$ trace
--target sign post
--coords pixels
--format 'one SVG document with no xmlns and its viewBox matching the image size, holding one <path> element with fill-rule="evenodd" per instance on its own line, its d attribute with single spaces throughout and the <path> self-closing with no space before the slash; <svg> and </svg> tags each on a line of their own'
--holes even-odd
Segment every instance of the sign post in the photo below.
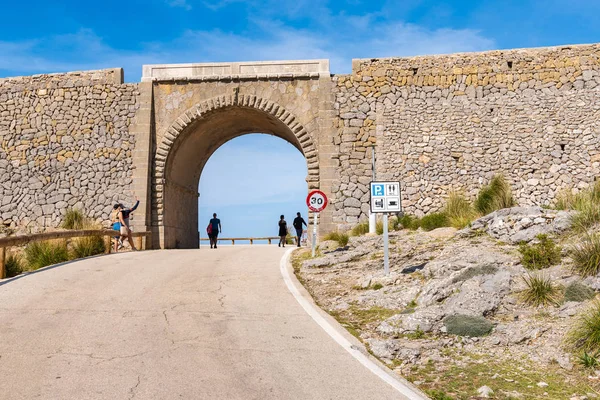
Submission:
<svg viewBox="0 0 600 400">
<path fill-rule="evenodd" d="M 312 257 L 315 257 L 317 240 L 317 231 L 318 213 L 324 210 L 327 205 L 328 201 L 326 195 L 322 191 L 318 190 L 312 190 L 308 195 L 306 201 L 307 205 L 310 210 L 314 212 L 313 232 L 312 249 Z"/>
<path fill-rule="evenodd" d="M 388 213 L 398 213 L 402 211 L 401 205 L 400 182 L 371 182 L 370 186 L 371 190 L 370 208 L 372 213 L 383 213 L 383 221 L 384 259 L 384 269 L 385 275 L 389 275 L 389 247 L 388 224 Z"/>
</svg>

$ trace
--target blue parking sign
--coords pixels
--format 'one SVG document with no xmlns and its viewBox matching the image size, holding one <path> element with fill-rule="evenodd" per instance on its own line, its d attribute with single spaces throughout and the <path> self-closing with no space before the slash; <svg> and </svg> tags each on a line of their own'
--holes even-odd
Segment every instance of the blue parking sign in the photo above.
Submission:
<svg viewBox="0 0 600 400">
<path fill-rule="evenodd" d="M 386 187 L 382 184 L 373 184 L 371 188 L 372 192 L 372 196 L 384 196 L 384 187 Z"/>
</svg>

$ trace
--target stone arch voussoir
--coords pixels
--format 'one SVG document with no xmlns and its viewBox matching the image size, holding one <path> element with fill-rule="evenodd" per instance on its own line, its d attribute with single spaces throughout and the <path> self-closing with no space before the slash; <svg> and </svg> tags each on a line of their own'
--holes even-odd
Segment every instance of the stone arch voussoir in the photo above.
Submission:
<svg viewBox="0 0 600 400">
<path fill-rule="evenodd" d="M 153 216 L 153 223 L 162 224 L 163 208 L 163 197 L 167 162 L 174 144 L 181 133 L 190 125 L 197 120 L 203 118 L 208 112 L 235 105 L 258 109 L 276 118 L 287 126 L 296 137 L 306 159 L 308 173 L 307 182 L 310 189 L 319 189 L 319 174 L 318 152 L 311 136 L 297 119 L 295 115 L 280 105 L 268 99 L 258 97 L 254 95 L 243 95 L 227 95 L 215 97 L 201 102 L 188 109 L 177 118 L 166 131 L 156 151 L 155 160 L 155 169 L 153 183 L 153 204 L 156 211 Z"/>
</svg>

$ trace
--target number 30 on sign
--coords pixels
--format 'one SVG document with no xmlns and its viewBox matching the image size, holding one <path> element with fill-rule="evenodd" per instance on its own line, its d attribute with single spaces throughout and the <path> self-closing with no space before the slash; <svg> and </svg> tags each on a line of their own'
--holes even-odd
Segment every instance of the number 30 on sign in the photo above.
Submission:
<svg viewBox="0 0 600 400">
<path fill-rule="evenodd" d="M 306 201 L 308 207 L 311 211 L 316 212 L 320 212 L 324 210 L 327 205 L 328 201 L 326 195 L 322 191 L 318 190 L 312 190 L 308 195 Z"/>
</svg>

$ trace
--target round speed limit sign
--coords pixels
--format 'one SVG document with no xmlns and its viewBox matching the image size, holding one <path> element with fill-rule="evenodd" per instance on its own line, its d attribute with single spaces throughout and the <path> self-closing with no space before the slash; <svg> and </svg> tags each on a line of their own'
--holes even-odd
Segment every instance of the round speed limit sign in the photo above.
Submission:
<svg viewBox="0 0 600 400">
<path fill-rule="evenodd" d="M 324 210 L 327 205 L 328 201 L 326 195 L 322 191 L 318 190 L 312 190 L 308 195 L 306 201 L 308 207 L 311 211 L 316 212 L 320 212 Z"/>
</svg>

